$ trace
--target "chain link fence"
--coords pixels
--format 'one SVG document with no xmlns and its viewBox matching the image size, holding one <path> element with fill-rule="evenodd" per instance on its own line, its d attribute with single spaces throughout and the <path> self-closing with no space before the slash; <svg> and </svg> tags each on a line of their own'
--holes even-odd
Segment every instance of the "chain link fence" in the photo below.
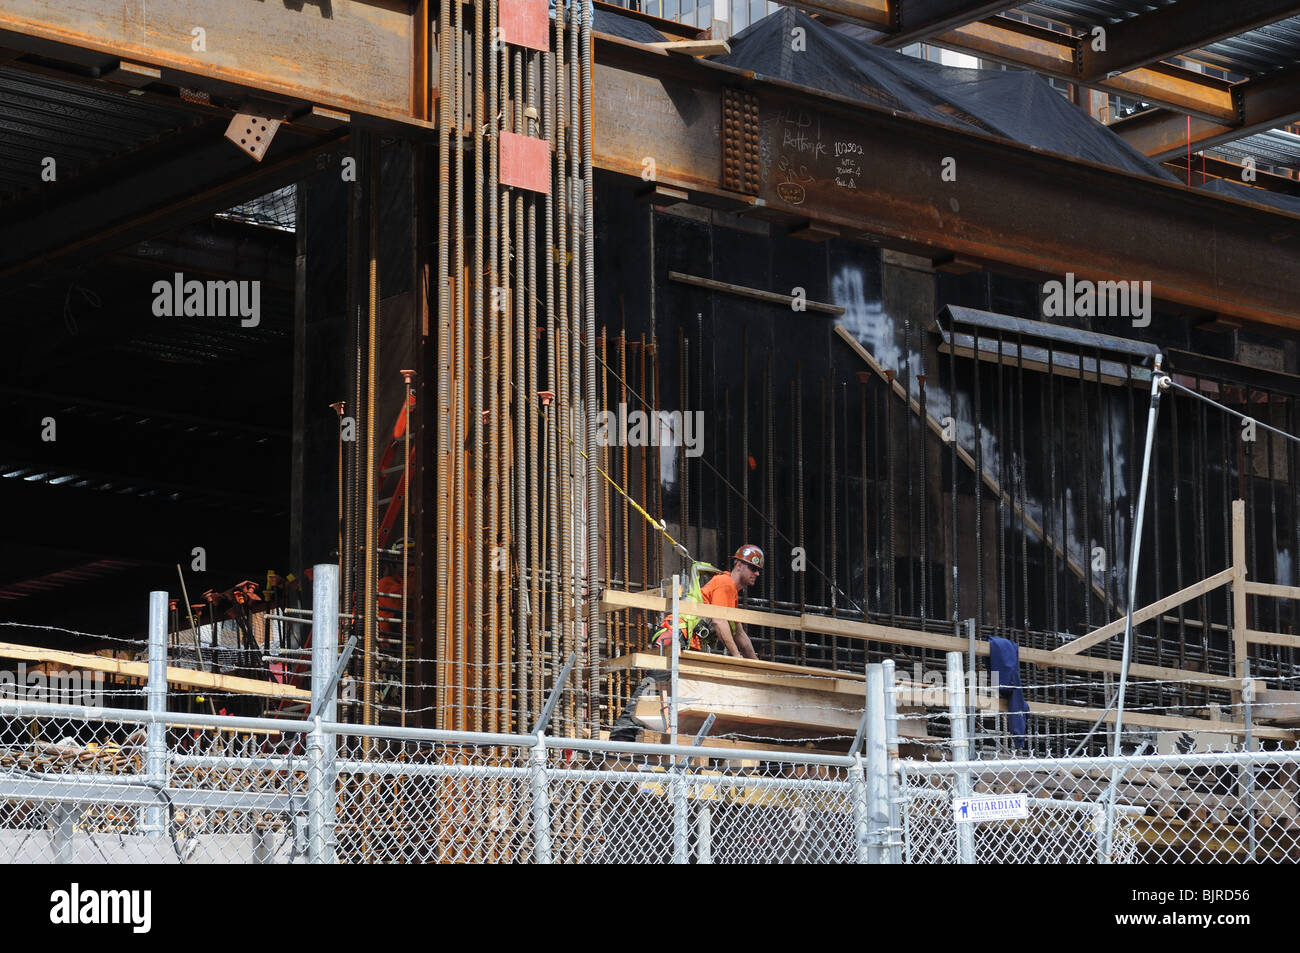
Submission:
<svg viewBox="0 0 1300 953">
<path fill-rule="evenodd" d="M 952 763 L 901 763 L 900 792 L 904 861 L 914 863 L 1284 863 L 1300 861 L 1300 750 L 1079 759 L 1047 759 Z M 961 820 L 961 804 L 975 809 L 985 804 L 1013 810 L 1021 816 L 985 821 Z M 1107 820 L 1113 798 L 1113 822 Z"/>
<path fill-rule="evenodd" d="M 128 711 L 0 700 L 0 862 L 299 863 L 551 862 L 556 863 L 837 863 L 858 860 L 863 780 L 852 759 L 713 749 L 448 732 Z"/>
<path fill-rule="evenodd" d="M 865 761 L 844 757 L 357 726 L 349 724 L 139 712 L 0 699 L 0 859 L 5 862 L 186 863 L 671 863 L 1125 863 L 1288 862 L 1300 860 L 1300 751 L 984 761 Z M 1009 815 L 977 819 L 982 804 L 1010 810 Z"/>
</svg>

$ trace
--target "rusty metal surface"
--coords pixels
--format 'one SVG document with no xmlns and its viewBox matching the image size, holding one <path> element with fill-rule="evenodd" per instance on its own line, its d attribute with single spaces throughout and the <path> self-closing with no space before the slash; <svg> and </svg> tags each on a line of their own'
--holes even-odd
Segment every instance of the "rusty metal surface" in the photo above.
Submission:
<svg viewBox="0 0 1300 953">
<path fill-rule="evenodd" d="M 1183 0 L 1177 3 L 1107 27 L 1105 50 L 1094 50 L 1089 43 L 1082 48 L 1082 75 L 1091 80 L 1104 77 L 1113 72 L 1124 71 L 1239 35 L 1295 14 L 1300 8 L 1294 0 L 1235 0 L 1231 4 L 1219 0 Z"/>
<path fill-rule="evenodd" d="M 1235 113 L 1229 83 L 1191 70 L 1165 64 L 1154 64 L 1092 81 L 1082 79 L 1079 74 L 1082 52 L 1081 40 L 1061 33 L 1002 17 L 962 26 L 936 36 L 930 41 L 937 45 L 973 54 L 993 61 L 1035 70 L 1071 82 L 1080 82 L 1098 89 L 1118 93 L 1221 122 L 1233 121 Z"/>
<path fill-rule="evenodd" d="M 657 80 L 611 65 L 612 58 L 648 71 L 661 62 L 607 42 L 606 64 L 598 68 L 597 163 L 604 169 L 640 176 L 644 156 L 654 156 L 659 184 L 690 190 L 692 201 L 742 209 L 792 225 L 816 221 L 902 249 L 951 253 L 1034 274 L 1151 280 L 1156 299 L 1282 326 L 1300 329 L 1300 297 L 1290 276 L 1300 251 L 1300 220 L 1192 190 L 883 110 L 847 103 L 784 83 L 748 81 L 744 74 L 711 64 L 663 65 L 676 74 Z M 756 199 L 721 188 L 720 121 L 721 86 L 746 83 L 760 101 L 760 189 Z M 957 182 L 941 182 L 940 165 L 945 155 L 957 158 Z M 694 70 L 694 80 L 686 81 L 683 70 Z"/>
<path fill-rule="evenodd" d="M 1157 160 L 1169 159 L 1188 150 L 1197 151 L 1225 142 L 1236 140 L 1300 118 L 1300 69 L 1293 69 L 1241 84 L 1234 91 L 1238 120 L 1232 123 L 1212 122 L 1193 117 L 1189 124 L 1186 116 L 1166 110 L 1150 110 L 1116 122 L 1110 127 L 1143 153 Z"/>
<path fill-rule="evenodd" d="M 723 124 L 723 155 L 722 184 L 724 189 L 749 195 L 757 194 L 759 185 L 759 113 L 757 96 L 734 88 L 725 88 L 722 92 Z"/>
<path fill-rule="evenodd" d="M 164 80 L 205 79 L 387 119 L 409 120 L 417 116 L 413 79 L 418 15 L 405 0 L 308 0 L 294 4 L 240 0 L 148 0 L 6 0 L 0 7 L 0 45 L 54 55 L 60 46 L 103 53 L 106 67 L 118 56 L 164 70 Z M 202 30 L 202 50 L 198 49 L 196 30 Z"/>
</svg>

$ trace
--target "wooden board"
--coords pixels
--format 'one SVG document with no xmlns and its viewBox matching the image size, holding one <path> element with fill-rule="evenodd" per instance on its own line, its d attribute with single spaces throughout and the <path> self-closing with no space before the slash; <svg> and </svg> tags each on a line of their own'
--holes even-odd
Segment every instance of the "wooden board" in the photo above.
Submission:
<svg viewBox="0 0 1300 953">
<path fill-rule="evenodd" d="M 1300 691 L 1290 690 L 1270 689 L 1257 692 L 1253 706 L 1253 717 L 1258 720 L 1268 721 L 1285 726 L 1300 726 Z"/>
<path fill-rule="evenodd" d="M 678 707 L 679 736 L 692 735 L 710 714 L 716 717 L 714 732 L 722 734 L 733 728 L 742 730 L 757 727 L 767 731 L 788 733 L 797 737 L 818 732 L 853 737 L 862 715 L 862 698 L 854 706 L 830 694 L 723 682 L 711 678 L 679 675 L 678 684 L 681 701 Z M 668 731 L 660 695 L 648 693 L 639 698 L 635 713 L 638 721 L 652 730 Z M 911 739 L 928 737 L 924 717 L 900 717 L 897 722 L 900 738 Z"/>
<path fill-rule="evenodd" d="M 708 677 L 727 682 L 743 682 L 775 688 L 792 688 L 835 694 L 860 703 L 865 694 L 864 676 L 849 677 L 846 673 L 780 663 L 758 662 L 729 656 L 695 652 L 682 652 L 679 657 L 679 674 Z M 896 686 L 899 711 L 915 708 L 947 708 L 947 703 L 941 688 L 917 684 L 909 681 L 899 681 Z M 620 670 L 635 669 L 663 673 L 671 672 L 671 658 L 654 652 L 635 652 L 602 662 L 602 668 Z M 981 710 L 992 710 L 1004 708 L 1000 701 L 987 694 L 976 695 L 976 706 Z"/>
<path fill-rule="evenodd" d="M 800 631 L 930 649 L 945 652 L 967 652 L 969 645 L 966 639 L 944 634 L 899 628 L 853 620 L 804 614 L 796 616 L 748 609 L 732 608 L 682 601 L 679 605 L 679 612 L 792 631 Z M 1051 651 L 1020 647 L 1020 659 L 1023 663 L 1081 671 L 1120 674 L 1121 661 L 1087 656 L 1061 655 Z M 1129 675 L 1138 678 L 1211 684 L 1221 688 L 1240 688 L 1240 679 L 1183 669 L 1134 663 L 1129 666 Z M 641 609 L 666 615 L 670 609 L 669 601 L 649 593 L 607 589 L 602 593 L 600 608 L 605 613 L 627 609 Z M 978 639 L 975 654 L 983 656 L 990 654 L 987 642 Z"/>
<path fill-rule="evenodd" d="M 1235 576 L 1234 570 L 1229 568 L 1134 612 L 1133 625 L 1138 625 L 1166 612 L 1170 609 L 1199 597 L 1206 592 L 1231 582 Z M 1127 624 L 1127 619 L 1122 617 L 1054 650 L 1052 654 L 1069 655 L 1078 653 L 1123 632 Z"/>
<path fill-rule="evenodd" d="M 225 693 L 254 695 L 266 697 L 311 700 L 311 692 L 290 685 L 188 669 L 169 665 L 166 670 L 167 683 Z M 54 664 L 148 680 L 148 663 L 124 661 L 91 654 L 5 643 L 0 643 L 0 657 Z"/>
<path fill-rule="evenodd" d="M 1149 727 L 1179 731 L 1198 731 L 1219 734 L 1244 735 L 1245 723 L 1154 714 L 1149 712 L 1135 712 L 1125 711 L 1124 716 L 1124 725 Z M 1116 716 L 1115 710 L 1059 705 L 1049 703 L 1029 702 L 1030 714 L 1072 721 L 1082 721 L 1091 723 L 1102 717 L 1103 723 L 1112 724 Z M 1295 739 L 1296 732 L 1286 729 L 1255 726 L 1252 730 L 1255 737 L 1287 741 Z"/>
<path fill-rule="evenodd" d="M 1244 633 L 1246 644 L 1259 644 L 1275 646 L 1293 649 L 1300 649 L 1300 636 L 1245 629 Z"/>
<path fill-rule="evenodd" d="M 1245 585 L 1245 590 L 1248 595 L 1255 595 L 1291 599 L 1300 599 L 1300 587 L 1248 581 Z"/>
</svg>

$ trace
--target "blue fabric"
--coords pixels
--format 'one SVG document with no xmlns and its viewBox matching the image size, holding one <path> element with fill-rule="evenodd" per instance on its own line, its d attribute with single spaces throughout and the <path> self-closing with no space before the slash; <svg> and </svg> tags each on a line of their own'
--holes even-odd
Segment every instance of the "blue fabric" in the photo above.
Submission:
<svg viewBox="0 0 1300 953">
<path fill-rule="evenodd" d="M 1021 685 L 1017 645 L 1007 639 L 995 636 L 989 638 L 990 650 L 990 668 L 997 674 L 1000 696 L 1007 701 L 1009 714 L 1008 719 L 1010 729 L 1018 747 L 1026 747 L 1027 719 L 1028 708 Z"/>
</svg>

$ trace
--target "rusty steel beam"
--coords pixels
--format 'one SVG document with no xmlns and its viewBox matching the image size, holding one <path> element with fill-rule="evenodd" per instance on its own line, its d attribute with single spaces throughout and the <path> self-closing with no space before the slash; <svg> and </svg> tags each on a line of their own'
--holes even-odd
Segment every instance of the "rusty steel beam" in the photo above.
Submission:
<svg viewBox="0 0 1300 953">
<path fill-rule="evenodd" d="M 1197 183 L 1201 176 L 1229 180 L 1265 191 L 1300 197 L 1300 180 L 1290 178 L 1261 170 L 1253 170 L 1253 181 L 1246 181 L 1243 177 L 1246 171 L 1244 166 L 1234 161 L 1227 161 L 1202 155 L 1192 155 L 1190 177 L 1193 184 Z M 1179 176 L 1180 180 L 1186 181 L 1188 177 L 1188 163 L 1185 155 L 1178 155 L 1162 162 L 1165 167 Z"/>
<path fill-rule="evenodd" d="M 1104 27 L 1105 50 L 1094 50 L 1091 42 L 1084 44 L 1081 53 L 1080 77 L 1087 81 L 1097 80 L 1184 53 L 1300 13 L 1300 4 L 1294 0 L 1234 0 L 1230 4 L 1220 0 L 1179 0 L 1179 2 L 1113 25 L 1098 24 Z"/>
<path fill-rule="evenodd" d="M 229 95 L 254 94 L 304 105 L 317 105 L 391 122 L 427 125 L 429 107 L 428 84 L 421 80 L 427 72 L 427 3 L 386 0 L 312 0 L 252 2 L 239 0 L 53 0 L 5 0 L 0 6 L 0 46 L 55 59 L 68 59 L 110 74 L 122 60 L 159 70 L 161 82 Z"/>
<path fill-rule="evenodd" d="M 54 189 L 6 208 L 7 215 L 0 222 L 0 281 L 9 281 L 39 267 L 79 261 L 138 243 L 283 187 L 329 164 L 348 141 L 346 135 L 307 138 L 293 133 L 277 135 L 264 162 L 257 165 L 222 137 L 222 123 L 215 121 L 177 134 L 124 157 L 107 162 L 92 173 L 62 181 Z"/>
<path fill-rule="evenodd" d="M 1076 37 L 1002 17 L 994 17 L 939 34 L 930 40 L 933 44 L 969 53 L 993 61 L 1028 69 L 1105 91 L 1114 92 L 1218 122 L 1229 123 L 1235 121 L 1236 115 L 1230 83 L 1186 69 L 1166 64 L 1156 64 L 1093 81 L 1084 79 L 1079 72 L 1079 64 L 1086 37 Z"/>
<path fill-rule="evenodd" d="M 876 40 L 878 44 L 898 48 L 912 43 L 926 40 L 933 36 L 1000 13 L 1017 5 L 1013 0 L 932 0 L 893 0 L 896 13 L 894 31 L 891 36 Z"/>
<path fill-rule="evenodd" d="M 1149 110 L 1111 124 L 1110 128 L 1143 153 L 1161 162 L 1190 150 L 1194 152 L 1300 119 L 1300 69 L 1292 69 L 1261 79 L 1238 84 L 1233 87 L 1236 121 L 1227 123 L 1193 117 L 1189 124 L 1186 116 L 1163 109 Z"/>
<path fill-rule="evenodd" d="M 793 226 L 815 224 L 819 230 L 926 254 L 953 254 L 1003 269 L 1042 276 L 1072 273 L 1097 280 L 1150 280 L 1155 299 L 1294 329 L 1300 327 L 1300 295 L 1293 283 L 1293 265 L 1300 255 L 1300 218 L 1167 182 L 1037 150 L 990 136 L 876 108 L 712 63 L 689 61 L 605 37 L 598 52 L 597 164 L 640 180 L 646 155 L 654 158 L 659 187 L 687 192 L 692 202 L 738 210 Z M 753 195 L 721 189 L 723 171 L 722 88 L 739 87 L 757 98 L 759 175 Z M 943 158 L 956 159 L 956 182 L 940 181 Z M 745 154 L 728 154 L 732 161 L 747 161 Z"/>
<path fill-rule="evenodd" d="M 896 30 L 895 11 L 899 0 L 810 0 L 806 2 L 798 2 L 798 8 L 811 12 L 825 15 L 834 19 L 856 22 L 877 30 Z"/>
</svg>

